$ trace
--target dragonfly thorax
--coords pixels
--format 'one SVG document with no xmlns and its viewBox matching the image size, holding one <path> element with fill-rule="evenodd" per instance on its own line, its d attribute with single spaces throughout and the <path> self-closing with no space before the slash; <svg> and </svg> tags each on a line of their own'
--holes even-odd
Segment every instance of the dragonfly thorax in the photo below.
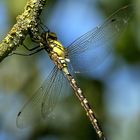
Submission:
<svg viewBox="0 0 140 140">
<path fill-rule="evenodd" d="M 45 43 L 45 47 L 44 47 L 46 51 L 47 51 L 50 57 L 57 66 L 59 69 L 64 69 L 62 68 L 67 67 L 67 62 L 69 62 L 69 61 L 66 56 L 67 56 L 65 50 L 65 49 L 61 43 L 57 40 L 57 37 L 55 33 L 51 32 L 46 32 L 42 34 L 42 38 L 45 40 L 43 42 Z"/>
</svg>

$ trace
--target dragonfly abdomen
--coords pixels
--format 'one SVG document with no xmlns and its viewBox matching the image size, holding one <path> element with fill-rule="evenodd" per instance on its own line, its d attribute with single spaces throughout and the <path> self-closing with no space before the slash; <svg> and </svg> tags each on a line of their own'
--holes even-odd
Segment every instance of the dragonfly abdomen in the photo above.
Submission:
<svg viewBox="0 0 140 140">
<path fill-rule="evenodd" d="M 81 104 L 85 110 L 87 115 L 89 118 L 92 124 L 95 129 L 97 134 L 98 134 L 98 136 L 104 140 L 105 138 L 101 129 L 99 126 L 99 125 L 93 111 L 92 110 L 87 100 L 82 91 L 77 84 L 75 80 L 70 73 L 66 73 L 68 74 L 65 73 L 66 76 L 68 80 L 69 81 L 71 86 L 74 91 L 75 94 L 78 98 Z"/>
</svg>

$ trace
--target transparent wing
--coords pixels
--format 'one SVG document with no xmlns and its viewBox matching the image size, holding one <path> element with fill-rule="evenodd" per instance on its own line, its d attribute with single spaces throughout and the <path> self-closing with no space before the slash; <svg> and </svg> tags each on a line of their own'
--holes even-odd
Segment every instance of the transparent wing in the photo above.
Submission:
<svg viewBox="0 0 140 140">
<path fill-rule="evenodd" d="M 132 13 L 130 11 L 132 7 L 131 5 L 128 5 L 118 10 L 109 17 L 108 18 L 102 25 L 91 30 L 85 34 L 80 37 L 71 44 L 70 44 L 66 50 L 66 52 L 71 61 L 73 66 L 75 70 L 79 71 L 80 69 L 77 64 L 79 64 L 79 61 L 85 59 L 85 53 L 89 52 L 92 58 L 89 59 L 92 60 L 92 63 L 90 61 L 89 64 L 92 64 L 95 68 L 97 64 L 98 66 L 100 62 L 104 61 L 108 54 L 112 51 L 111 48 L 113 41 L 119 37 L 120 33 L 124 30 L 127 25 L 129 20 L 130 20 Z M 87 61 L 85 61 L 88 65 L 88 59 Z M 83 61 L 82 62 L 83 64 Z"/>
<path fill-rule="evenodd" d="M 47 78 L 43 83 L 39 89 L 38 89 L 30 100 L 26 103 L 18 114 L 16 122 L 18 128 L 22 128 L 35 125 L 36 123 L 40 121 L 42 117 L 47 117 L 47 115 L 49 115 L 55 106 L 59 98 L 61 91 L 63 91 L 64 87 L 62 89 L 62 84 L 65 82 L 61 80 L 65 79 L 64 78 L 63 73 L 60 71 L 55 67 L 54 68 L 50 74 Z"/>
<path fill-rule="evenodd" d="M 46 91 L 46 93 L 48 92 L 49 93 L 49 97 L 48 99 L 48 94 L 45 94 L 44 95 L 43 97 L 42 108 L 41 112 L 44 119 L 51 113 L 54 108 L 56 104 L 60 99 L 59 98 L 60 96 L 62 99 L 62 94 L 65 98 L 66 93 L 63 92 L 68 92 L 68 88 L 70 87 L 68 82 L 62 71 L 58 70 L 56 71 L 58 71 L 56 76 L 58 77 L 53 79 L 53 83 L 56 83 L 54 84 L 50 84 L 50 86 Z M 61 96 L 60 95 L 61 93 Z"/>
</svg>

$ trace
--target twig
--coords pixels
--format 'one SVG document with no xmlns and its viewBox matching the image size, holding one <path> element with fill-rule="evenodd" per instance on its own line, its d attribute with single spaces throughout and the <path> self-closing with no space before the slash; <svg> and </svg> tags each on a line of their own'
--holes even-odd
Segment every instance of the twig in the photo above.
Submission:
<svg viewBox="0 0 140 140">
<path fill-rule="evenodd" d="M 37 26 L 38 24 L 39 15 L 40 15 L 44 6 L 46 2 L 46 0 L 28 0 L 26 5 L 22 14 L 17 16 L 16 21 L 17 19 L 17 23 L 13 26 L 11 30 L 3 40 L 1 41 L 0 46 L 0 62 L 10 53 L 14 50 L 21 44 L 22 44 L 25 39 L 25 38 L 29 32 L 29 31 L 35 36 L 33 37 L 37 37 L 39 31 Z"/>
</svg>

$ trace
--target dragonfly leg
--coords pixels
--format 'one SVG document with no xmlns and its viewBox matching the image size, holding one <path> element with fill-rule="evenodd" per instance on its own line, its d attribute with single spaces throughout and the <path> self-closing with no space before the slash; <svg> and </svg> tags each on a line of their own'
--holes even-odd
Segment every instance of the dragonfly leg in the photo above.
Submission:
<svg viewBox="0 0 140 140">
<path fill-rule="evenodd" d="M 39 48 L 40 46 L 39 45 L 33 48 L 28 48 L 24 43 L 22 44 L 25 49 L 29 51 L 33 51 Z"/>
<path fill-rule="evenodd" d="M 41 19 L 39 17 L 39 21 L 41 29 L 45 32 L 48 31 L 49 32 L 50 31 L 48 27 L 42 23 Z M 45 27 L 45 31 L 44 29 Z"/>
<path fill-rule="evenodd" d="M 8 56 L 15 55 L 13 54 L 17 55 L 26 56 L 30 56 L 35 54 L 43 50 L 45 48 L 41 48 L 31 53 L 25 54 L 27 53 L 22 53 L 14 52 L 8 55 Z"/>
</svg>

